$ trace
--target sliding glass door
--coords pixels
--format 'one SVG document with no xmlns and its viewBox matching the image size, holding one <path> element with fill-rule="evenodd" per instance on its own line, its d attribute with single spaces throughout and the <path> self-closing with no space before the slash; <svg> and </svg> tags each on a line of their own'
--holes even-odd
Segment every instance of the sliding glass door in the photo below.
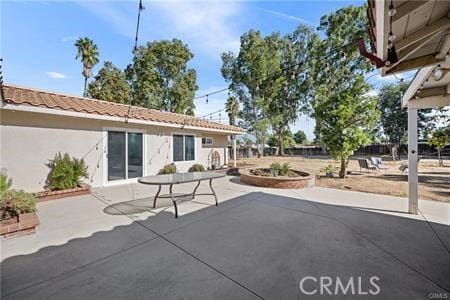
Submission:
<svg viewBox="0 0 450 300">
<path fill-rule="evenodd" d="M 108 131 L 108 153 L 107 157 L 108 173 L 108 181 L 120 180 L 132 178 L 143 177 L 143 133 Z"/>
<path fill-rule="evenodd" d="M 127 163 L 128 169 L 128 178 L 135 178 L 143 176 L 143 144 L 142 133 L 128 133 L 128 165 Z"/>
</svg>

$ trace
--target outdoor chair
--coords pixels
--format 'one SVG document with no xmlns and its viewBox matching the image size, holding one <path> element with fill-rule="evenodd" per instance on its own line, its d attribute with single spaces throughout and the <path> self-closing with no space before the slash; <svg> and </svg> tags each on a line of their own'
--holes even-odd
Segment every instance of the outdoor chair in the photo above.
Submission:
<svg viewBox="0 0 450 300">
<path fill-rule="evenodd" d="M 384 165 L 381 158 L 379 157 L 371 157 L 370 159 L 373 165 L 379 170 L 384 170 L 385 172 L 386 173 L 388 169 L 388 166 Z"/>
<path fill-rule="evenodd" d="M 403 175 L 408 174 L 408 164 L 407 162 L 403 162 L 400 166 L 399 169 L 402 173 Z"/>
<path fill-rule="evenodd" d="M 371 163 L 368 159 L 358 159 L 358 163 L 360 168 L 360 173 L 362 173 L 362 169 L 366 169 L 373 172 L 377 170 L 377 167 Z"/>
<path fill-rule="evenodd" d="M 409 167 L 408 162 L 404 162 L 400 165 L 399 169 L 402 173 L 403 175 L 408 174 Z M 420 158 L 418 158 L 417 160 L 418 164 L 420 162 Z"/>
</svg>

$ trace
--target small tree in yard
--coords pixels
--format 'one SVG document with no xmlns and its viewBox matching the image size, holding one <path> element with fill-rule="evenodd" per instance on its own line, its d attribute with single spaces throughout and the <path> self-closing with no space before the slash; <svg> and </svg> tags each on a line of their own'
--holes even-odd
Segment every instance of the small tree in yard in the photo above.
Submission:
<svg viewBox="0 0 450 300">
<path fill-rule="evenodd" d="M 364 81 L 364 74 L 372 70 L 372 67 L 367 59 L 359 54 L 358 47 L 354 40 L 361 37 L 368 41 L 368 19 L 366 13 L 366 6 L 350 6 L 340 9 L 328 15 L 322 16 L 319 28 L 324 38 L 314 46 L 314 55 L 311 59 L 316 61 L 313 71 L 315 75 L 312 96 L 313 115 L 316 120 L 315 134 L 326 147 L 334 158 L 340 160 L 340 166 L 339 177 L 344 178 L 349 157 L 361 146 L 368 144 L 371 140 L 379 114 L 377 110 L 377 99 L 367 95 L 370 88 Z"/>
<path fill-rule="evenodd" d="M 443 129 L 439 129 L 433 132 L 432 132 L 431 136 L 428 141 L 428 144 L 436 148 L 438 153 L 439 166 L 441 167 L 445 166 L 443 164 L 443 160 L 441 156 L 441 151 L 446 145 L 449 139 L 448 133 Z"/>
<path fill-rule="evenodd" d="M 369 88 L 361 75 L 358 80 L 354 82 L 354 85 L 337 94 L 335 93 L 328 95 L 326 89 L 322 89 L 316 96 L 316 100 L 313 104 L 315 118 L 319 121 L 320 127 L 321 140 L 335 159 L 340 160 L 340 166 L 339 177 L 344 179 L 349 158 L 360 146 L 369 144 L 380 113 L 376 110 L 377 98 L 365 95 Z M 318 95 L 322 93 L 323 97 Z"/>
</svg>

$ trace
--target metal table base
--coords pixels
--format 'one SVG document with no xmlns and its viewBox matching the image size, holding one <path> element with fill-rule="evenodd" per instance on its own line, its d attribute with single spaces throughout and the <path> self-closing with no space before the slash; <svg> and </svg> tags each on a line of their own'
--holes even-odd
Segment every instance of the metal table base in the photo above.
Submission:
<svg viewBox="0 0 450 300">
<path fill-rule="evenodd" d="M 177 198 L 184 198 L 190 196 L 191 196 L 191 200 L 195 199 L 196 194 L 197 195 L 213 195 L 215 199 L 215 205 L 218 206 L 218 203 L 217 196 L 212 186 L 212 179 L 209 179 L 209 186 L 212 193 L 202 193 L 200 194 L 196 193 L 198 188 L 200 185 L 201 181 L 199 180 L 192 193 L 183 194 L 179 195 L 174 195 L 173 190 L 173 185 L 175 184 L 170 184 L 169 187 L 169 196 L 160 196 L 160 193 L 162 188 L 162 184 L 159 185 L 158 190 L 155 196 L 154 197 L 153 204 L 153 208 L 156 208 L 156 202 L 158 198 L 169 198 L 171 199 L 175 209 L 175 218 L 179 218 L 178 217 Z"/>
</svg>

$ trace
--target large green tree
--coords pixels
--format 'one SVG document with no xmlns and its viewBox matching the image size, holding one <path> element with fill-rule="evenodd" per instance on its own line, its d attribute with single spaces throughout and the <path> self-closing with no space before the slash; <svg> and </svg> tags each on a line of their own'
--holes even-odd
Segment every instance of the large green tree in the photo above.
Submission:
<svg viewBox="0 0 450 300">
<path fill-rule="evenodd" d="M 308 59 L 309 52 L 318 37 L 313 30 L 304 26 L 300 26 L 291 34 L 281 36 L 278 32 L 263 37 L 259 31 L 251 30 L 241 37 L 241 46 L 238 56 L 230 52 L 222 54 L 223 65 L 221 70 L 224 77 L 230 84 L 230 89 L 243 105 L 241 115 L 249 130 L 256 136 L 259 152 L 263 152 L 260 146 L 264 144 L 267 130 L 270 126 L 278 137 L 279 153 L 283 156 L 283 134 L 296 119 L 301 109 L 306 110 L 309 91 L 308 86 L 312 83 L 312 78 L 307 71 L 310 63 Z"/>
<path fill-rule="evenodd" d="M 278 81 L 278 87 L 276 96 L 265 106 L 265 113 L 269 120 L 272 128 L 278 136 L 279 155 L 284 155 L 284 147 L 283 136 L 285 131 L 289 130 L 289 125 L 295 122 L 299 113 L 308 111 L 308 102 L 311 95 L 311 91 L 310 87 L 313 83 L 313 79 L 308 70 L 312 67 L 309 58 L 314 45 L 318 42 L 318 35 L 311 29 L 305 26 L 300 26 L 292 33 L 280 38 L 279 44 L 280 62 L 280 66 L 281 72 L 274 75 L 277 78 L 272 81 Z"/>
<path fill-rule="evenodd" d="M 407 142 L 407 110 L 403 108 L 401 104 L 403 95 L 408 87 L 408 83 L 396 83 L 394 84 L 385 84 L 380 90 L 377 107 L 381 114 L 380 120 L 378 124 L 378 133 L 382 139 L 393 146 L 398 149 L 400 145 Z M 425 137 L 430 128 L 433 127 L 432 117 L 430 109 L 422 109 L 418 111 L 418 127 L 420 136 Z M 400 156 L 399 151 L 398 154 Z"/>
<path fill-rule="evenodd" d="M 370 88 L 364 81 L 364 74 L 373 69 L 367 59 L 359 54 L 356 38 L 367 37 L 368 20 L 366 14 L 366 7 L 349 6 L 338 10 L 321 18 L 319 29 L 322 33 L 322 40 L 315 44 L 313 57 L 315 68 L 313 69 L 315 79 L 313 87 L 313 99 L 312 103 L 313 115 L 316 119 L 316 133 L 321 141 L 335 158 L 340 160 L 341 166 L 339 174 L 340 178 L 345 177 L 349 157 L 361 146 L 370 143 L 379 115 L 376 106 L 376 99 L 366 95 Z"/>
<path fill-rule="evenodd" d="M 95 77 L 94 75 L 94 80 L 89 84 L 87 92 L 88 96 L 93 98 L 106 101 L 119 103 L 126 104 L 131 100 L 131 86 L 127 81 L 125 75 L 123 71 L 116 67 L 110 62 L 106 61 Z"/>
<path fill-rule="evenodd" d="M 230 89 L 242 104 L 241 116 L 249 132 L 255 135 L 259 155 L 262 155 L 263 147 L 266 138 L 269 125 L 264 108 L 277 95 L 278 82 L 268 81 L 268 78 L 275 72 L 280 72 L 280 57 L 278 49 L 279 34 L 273 34 L 264 38 L 259 31 L 251 30 L 241 36 L 241 44 L 238 56 L 231 52 L 223 53 L 222 58 L 223 64 L 221 70 L 222 74 L 226 81 L 230 83 Z"/>
<path fill-rule="evenodd" d="M 77 49 L 77 53 L 75 59 L 80 59 L 82 63 L 83 67 L 82 74 L 84 78 L 84 85 L 83 96 L 87 97 L 87 84 L 88 78 L 92 76 L 92 70 L 94 66 L 98 63 L 99 59 L 99 54 L 97 46 L 94 41 L 86 37 L 80 38 L 76 41 L 75 46 Z"/>
<path fill-rule="evenodd" d="M 134 53 L 133 63 L 127 67 L 126 74 L 131 83 L 133 98 L 132 103 L 135 105 L 167 111 L 192 115 L 194 114 L 195 105 L 193 100 L 198 87 L 196 82 L 197 78 L 196 71 L 188 66 L 189 61 L 194 57 L 187 45 L 177 38 L 172 40 L 166 40 L 150 42 L 136 49 Z"/>
<path fill-rule="evenodd" d="M 296 142 L 292 133 L 290 130 L 285 130 L 282 137 L 283 145 L 284 148 L 289 148 L 295 145 Z M 272 147 L 279 147 L 279 138 L 277 133 L 269 135 L 267 142 L 268 145 Z"/>
</svg>

